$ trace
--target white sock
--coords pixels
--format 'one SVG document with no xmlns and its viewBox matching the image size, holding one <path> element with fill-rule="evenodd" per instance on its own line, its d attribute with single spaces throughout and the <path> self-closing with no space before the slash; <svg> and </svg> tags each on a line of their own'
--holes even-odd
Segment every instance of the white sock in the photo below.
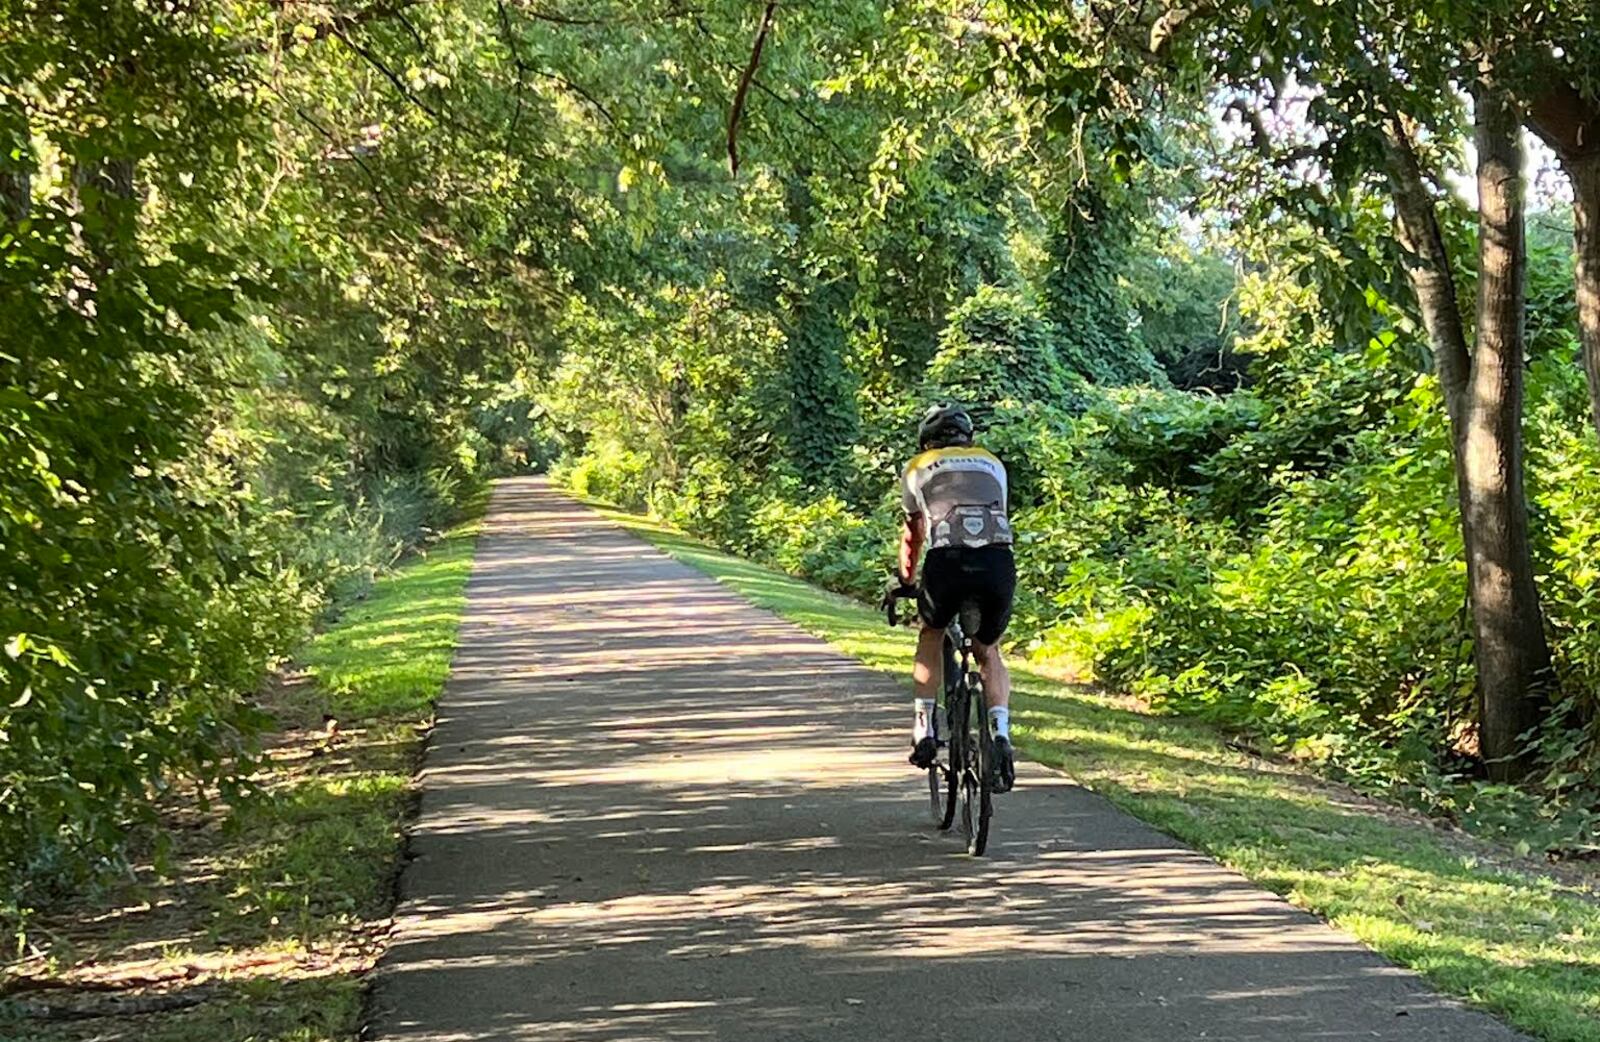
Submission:
<svg viewBox="0 0 1600 1042">
<path fill-rule="evenodd" d="M 1005 706 L 996 706 L 989 709 L 992 733 L 996 737 L 1003 737 L 1009 740 L 1009 708 Z"/>
<path fill-rule="evenodd" d="M 914 699 L 914 714 L 913 739 L 914 743 L 934 733 L 934 716 L 936 701 L 932 699 L 919 699 Z"/>
</svg>

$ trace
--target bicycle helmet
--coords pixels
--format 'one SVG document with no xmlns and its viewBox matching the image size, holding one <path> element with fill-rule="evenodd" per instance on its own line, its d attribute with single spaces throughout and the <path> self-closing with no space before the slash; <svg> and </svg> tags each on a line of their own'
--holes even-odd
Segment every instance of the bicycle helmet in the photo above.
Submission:
<svg viewBox="0 0 1600 1042">
<path fill-rule="evenodd" d="M 974 429 L 972 419 L 965 409 L 955 404 L 935 404 L 925 413 L 918 427 L 918 444 L 921 449 L 940 448 L 956 445 L 970 444 Z"/>
</svg>

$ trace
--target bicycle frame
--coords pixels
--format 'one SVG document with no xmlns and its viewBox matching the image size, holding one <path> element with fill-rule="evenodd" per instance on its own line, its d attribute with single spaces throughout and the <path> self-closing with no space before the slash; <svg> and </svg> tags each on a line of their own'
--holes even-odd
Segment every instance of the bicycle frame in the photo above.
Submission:
<svg viewBox="0 0 1600 1042">
<path fill-rule="evenodd" d="M 959 804 L 968 853 L 980 857 L 986 849 L 992 806 L 989 770 L 992 754 L 992 740 L 987 723 L 987 704 L 980 677 L 972 670 L 972 644 L 969 636 L 979 622 L 971 605 L 965 605 L 944 633 L 941 649 L 944 680 L 940 693 L 948 734 L 938 734 L 937 722 L 940 714 L 934 709 L 934 734 L 940 741 L 940 757 L 927 771 L 932 819 L 942 831 L 951 828 Z M 916 596 L 915 590 L 902 584 L 886 593 L 885 606 L 890 626 L 900 624 L 895 613 L 896 601 Z"/>
<path fill-rule="evenodd" d="M 947 783 L 949 788 L 943 825 L 948 827 L 954 805 L 959 799 L 963 832 L 966 836 L 968 853 L 980 857 L 986 848 L 992 809 L 989 769 L 992 752 L 992 740 L 987 723 L 987 702 L 979 676 L 971 668 L 972 650 L 969 632 L 977 626 L 969 608 L 965 607 L 946 630 L 943 648 L 944 656 L 946 716 L 949 722 Z"/>
</svg>

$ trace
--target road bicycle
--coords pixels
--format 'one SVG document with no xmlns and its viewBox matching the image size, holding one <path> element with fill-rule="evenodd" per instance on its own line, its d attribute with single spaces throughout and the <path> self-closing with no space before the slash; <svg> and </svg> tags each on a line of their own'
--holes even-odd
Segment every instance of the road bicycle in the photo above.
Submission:
<svg viewBox="0 0 1600 1042">
<path fill-rule="evenodd" d="M 983 856 L 987 845 L 992 815 L 990 768 L 994 754 L 981 678 L 973 667 L 971 635 L 980 623 L 977 607 L 965 603 L 944 633 L 943 650 L 944 680 L 942 705 L 936 706 L 929 723 L 938 745 L 938 761 L 926 770 L 931 819 L 940 830 L 949 830 L 958 815 L 969 855 Z M 912 622 L 896 614 L 899 600 L 916 600 L 918 588 L 901 583 L 891 587 L 884 601 L 889 626 Z"/>
</svg>

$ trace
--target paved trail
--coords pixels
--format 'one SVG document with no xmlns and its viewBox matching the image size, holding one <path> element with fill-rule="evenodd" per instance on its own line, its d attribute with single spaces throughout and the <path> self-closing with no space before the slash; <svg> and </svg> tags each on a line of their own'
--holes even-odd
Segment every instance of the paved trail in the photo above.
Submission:
<svg viewBox="0 0 1600 1042">
<path fill-rule="evenodd" d="M 967 859 L 957 839 L 926 828 L 922 781 L 905 765 L 907 688 L 872 672 L 529 478 L 500 483 L 479 549 L 458 653 L 425 764 L 424 792 L 392 948 L 377 976 L 372 1037 L 396 1040 L 809 1040 L 893 1042 L 904 1039 L 1118 1042 L 1186 1040 L 1431 1040 L 1512 1042 L 1519 1037 L 1487 1017 L 1445 1001 L 1351 940 L 1041 768 L 1019 764 L 1019 791 L 1001 799 L 989 859 Z"/>
</svg>

